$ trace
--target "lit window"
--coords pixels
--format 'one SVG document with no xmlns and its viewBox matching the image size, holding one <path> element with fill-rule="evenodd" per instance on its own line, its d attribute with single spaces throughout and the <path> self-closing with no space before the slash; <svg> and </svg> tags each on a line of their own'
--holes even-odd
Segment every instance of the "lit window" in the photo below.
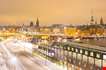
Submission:
<svg viewBox="0 0 106 70">
<path fill-rule="evenodd" d="M 74 51 L 74 48 L 72 48 L 72 51 Z"/>
<path fill-rule="evenodd" d="M 100 58 L 100 54 L 96 54 L 96 57 L 99 58 Z"/>
<path fill-rule="evenodd" d="M 78 49 L 76 49 L 76 52 L 78 52 Z"/>
<path fill-rule="evenodd" d="M 68 47 L 68 50 L 70 50 L 70 47 Z"/>
<path fill-rule="evenodd" d="M 94 55 L 92 51 L 90 54 L 90 56 L 93 56 Z"/>
<path fill-rule="evenodd" d="M 103 59 L 106 60 L 106 55 L 103 55 Z"/>
<path fill-rule="evenodd" d="M 84 51 L 80 50 L 80 54 L 81 53 Z"/>
<path fill-rule="evenodd" d="M 88 55 L 88 51 L 85 51 L 85 55 Z"/>
</svg>

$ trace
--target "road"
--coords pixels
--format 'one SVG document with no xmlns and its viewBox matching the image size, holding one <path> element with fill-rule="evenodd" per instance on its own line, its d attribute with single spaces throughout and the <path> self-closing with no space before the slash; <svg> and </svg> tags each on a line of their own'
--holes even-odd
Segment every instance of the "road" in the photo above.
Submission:
<svg viewBox="0 0 106 70">
<path fill-rule="evenodd" d="M 18 57 L 18 60 L 21 62 L 20 65 L 18 63 L 17 66 L 13 65 L 15 66 L 11 66 L 11 63 L 7 63 L 6 59 L 3 59 L 1 56 L 0 61 L 0 70 L 45 70 L 43 69 L 48 70 L 45 66 L 39 63 L 37 62 L 39 61 L 34 61 L 30 58 L 32 57 L 26 56 L 22 54 L 17 53 L 16 57 Z M 16 68 L 15 69 L 15 67 L 16 67 Z"/>
<path fill-rule="evenodd" d="M 33 46 L 31 44 L 24 41 L 13 39 L 7 39 L 0 43 L 0 70 L 66 70 L 62 68 L 61 68 L 57 65 L 49 61 L 38 55 L 34 56 L 31 55 L 31 49 L 29 49 L 31 47 Z M 28 47 L 28 48 L 27 50 L 26 48 Z"/>
<path fill-rule="evenodd" d="M 39 55 L 36 54 L 35 56 L 32 56 L 31 51 L 32 53 L 32 47 L 34 47 L 34 45 L 28 42 L 21 40 L 20 40 L 13 38 L 8 38 L 8 39 L 1 42 L 0 45 L 0 70 L 64 70 L 68 69 L 64 67 L 64 68 L 60 66 L 55 64 L 56 63 L 52 63 L 52 62 L 47 60 Z M 60 49 L 61 48 L 57 49 L 59 48 L 56 49 L 55 47 L 55 54 L 52 55 L 54 56 L 60 60 L 64 60 L 63 59 L 67 60 L 67 59 L 64 58 L 67 57 L 67 51 L 64 51 L 64 53 L 62 48 Z M 75 62 L 76 59 L 76 53 L 73 53 L 73 57 L 72 55 L 71 57 L 72 53 L 69 53 L 68 58 L 68 59 L 71 63 L 76 62 L 75 63 L 79 64 L 78 62 L 80 61 Z M 86 64 L 85 61 L 87 61 L 87 57 L 85 56 L 83 56 L 83 61 L 84 61 L 83 63 L 84 65 L 82 66 L 86 67 L 85 65 Z M 81 55 L 78 54 L 77 60 L 81 60 L 82 58 L 81 59 Z M 95 60 L 91 58 L 89 58 L 89 62 L 93 64 L 92 62 Z M 98 61 L 97 59 L 96 63 L 99 63 L 98 66 L 101 63 L 98 62 L 102 62 L 100 60 Z M 69 68 L 70 68 L 74 65 L 72 63 L 71 65 Z M 41 53 L 41 50 L 40 49 L 36 49 L 39 50 Z M 90 68 L 94 67 L 92 66 L 90 66 Z M 52 49 L 54 48 L 52 45 Z M 90 69 L 90 70 L 94 70 L 94 69 Z M 44 52 L 43 50 L 42 53 Z M 78 69 L 80 68 L 79 66 Z M 72 60 L 73 62 L 71 62 Z M 80 65 L 82 65 L 81 63 Z M 51 53 L 50 54 L 51 56 Z M 71 58 L 71 61 L 70 60 Z"/>
<path fill-rule="evenodd" d="M 27 56 L 28 54 L 29 53 L 22 54 L 22 52 L 18 52 L 16 51 L 15 53 L 14 49 L 11 48 L 15 46 L 8 45 L 10 44 L 6 42 L 7 43 L 5 43 L 2 45 L 0 45 L 0 46 L 3 46 L 6 48 L 4 49 L 2 49 L 2 47 L 1 48 L 0 52 L 1 52 L 0 55 L 0 70 L 45 70 L 43 69 L 48 70 L 44 65 L 40 64 L 38 64 L 38 61 L 36 61 L 34 62 L 31 58 L 31 56 Z M 9 51 L 6 51 L 5 50 L 6 49 Z M 1 50 L 4 50 L 4 51 L 1 51 Z"/>
</svg>

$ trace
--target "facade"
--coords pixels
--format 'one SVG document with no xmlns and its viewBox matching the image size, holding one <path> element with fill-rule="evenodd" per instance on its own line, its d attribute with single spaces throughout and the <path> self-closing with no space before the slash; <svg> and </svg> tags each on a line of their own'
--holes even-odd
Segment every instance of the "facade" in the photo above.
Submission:
<svg viewBox="0 0 106 70">
<path fill-rule="evenodd" d="M 89 25 L 85 25 L 79 26 L 77 28 L 79 31 L 79 33 L 81 37 L 92 36 L 99 36 L 103 35 L 104 31 L 104 26 L 103 19 L 101 17 L 100 22 L 98 25 L 97 23 L 94 19 L 92 15 L 91 17 L 90 24 Z"/>
<path fill-rule="evenodd" d="M 70 27 L 64 27 L 64 34 L 69 37 L 73 37 L 77 36 L 77 28 L 73 26 L 68 26 Z"/>
<path fill-rule="evenodd" d="M 40 31 L 39 32 L 43 34 L 51 34 L 52 33 L 52 29 L 50 27 L 44 26 L 46 27 L 40 27 Z"/>
</svg>

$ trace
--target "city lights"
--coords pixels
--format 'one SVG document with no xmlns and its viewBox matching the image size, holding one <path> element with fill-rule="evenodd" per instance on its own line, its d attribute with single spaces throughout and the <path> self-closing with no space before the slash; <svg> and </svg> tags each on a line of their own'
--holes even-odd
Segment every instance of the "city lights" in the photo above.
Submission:
<svg viewBox="0 0 106 70">
<path fill-rule="evenodd" d="M 0 70 L 103 70 L 106 66 L 106 0 L 0 0 Z"/>
<path fill-rule="evenodd" d="M 106 55 L 103 55 L 103 59 L 106 60 Z"/>
</svg>

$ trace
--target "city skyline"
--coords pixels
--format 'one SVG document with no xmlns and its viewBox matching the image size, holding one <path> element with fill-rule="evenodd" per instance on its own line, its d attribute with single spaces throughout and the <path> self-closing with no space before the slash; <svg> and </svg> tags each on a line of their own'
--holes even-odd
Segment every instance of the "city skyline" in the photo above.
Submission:
<svg viewBox="0 0 106 70">
<path fill-rule="evenodd" d="M 80 24 L 78 23 L 84 24 L 88 24 L 90 21 L 91 15 L 95 16 L 94 17 L 95 20 L 99 23 L 101 17 L 103 17 L 104 22 L 106 22 L 106 13 L 105 15 L 106 10 L 105 5 L 106 1 L 104 0 L 57 0 L 59 1 L 55 0 L 50 1 L 48 0 L 29 0 L 31 1 L 25 0 L 8 0 L 10 1 L 4 0 L 0 0 L 0 25 L 7 24 L 7 23 L 10 24 L 21 24 L 26 23 L 27 25 L 29 21 L 33 21 L 36 22 L 36 18 L 38 17 L 40 21 L 40 24 L 48 25 L 49 24 Z M 91 12 L 93 9 L 93 14 Z"/>
</svg>

